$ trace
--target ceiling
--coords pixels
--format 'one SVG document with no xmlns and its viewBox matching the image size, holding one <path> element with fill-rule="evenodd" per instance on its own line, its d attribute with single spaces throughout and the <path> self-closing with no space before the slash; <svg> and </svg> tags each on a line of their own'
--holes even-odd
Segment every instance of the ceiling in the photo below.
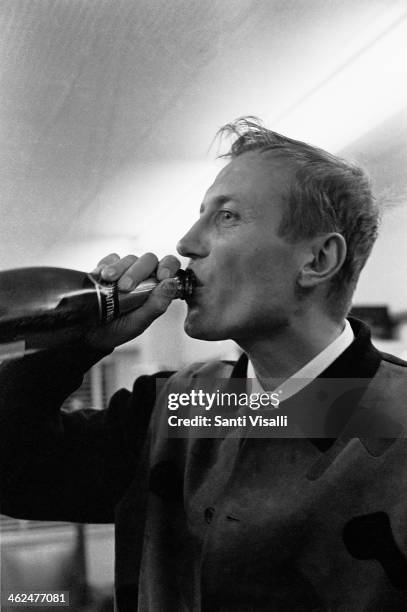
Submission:
<svg viewBox="0 0 407 612">
<path fill-rule="evenodd" d="M 197 213 L 200 198 L 217 169 L 217 147 L 209 147 L 219 126 L 246 114 L 261 116 L 269 127 L 336 151 L 344 151 L 361 159 L 371 169 L 381 194 L 391 192 L 395 199 L 406 193 L 407 130 L 406 47 L 407 5 L 401 0 L 3 0 L 0 9 L 1 147 L 0 152 L 1 196 L 0 267 L 45 264 L 90 268 L 98 258 L 109 251 L 174 250 L 175 243 Z"/>
</svg>

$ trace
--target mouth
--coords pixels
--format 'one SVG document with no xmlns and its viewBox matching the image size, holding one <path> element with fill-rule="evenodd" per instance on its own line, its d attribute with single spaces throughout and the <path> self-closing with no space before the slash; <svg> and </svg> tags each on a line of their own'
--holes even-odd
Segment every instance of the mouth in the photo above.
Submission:
<svg viewBox="0 0 407 612">
<path fill-rule="evenodd" d="M 203 282 L 200 279 L 192 269 L 193 268 L 187 268 L 185 271 L 192 286 L 192 291 L 196 288 L 204 286 Z"/>
<path fill-rule="evenodd" d="M 191 268 L 186 268 L 185 273 L 187 281 L 187 295 L 185 299 L 188 305 L 192 306 L 195 301 L 195 299 L 200 291 L 199 291 L 204 285 L 200 278 L 196 274 Z"/>
</svg>

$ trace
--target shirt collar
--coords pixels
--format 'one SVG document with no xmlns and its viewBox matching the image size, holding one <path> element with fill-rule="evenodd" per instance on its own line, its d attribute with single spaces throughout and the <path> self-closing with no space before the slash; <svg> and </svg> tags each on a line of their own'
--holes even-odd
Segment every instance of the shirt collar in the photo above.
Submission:
<svg viewBox="0 0 407 612">
<path fill-rule="evenodd" d="M 351 326 L 348 320 L 345 320 L 345 325 L 343 330 L 339 336 L 324 349 L 306 364 L 285 381 L 278 385 L 280 403 L 297 393 L 305 387 L 316 378 L 334 362 L 352 343 L 355 337 Z M 251 392 L 263 393 L 265 392 L 257 377 L 251 360 L 248 360 L 247 378 L 252 380 Z"/>
</svg>

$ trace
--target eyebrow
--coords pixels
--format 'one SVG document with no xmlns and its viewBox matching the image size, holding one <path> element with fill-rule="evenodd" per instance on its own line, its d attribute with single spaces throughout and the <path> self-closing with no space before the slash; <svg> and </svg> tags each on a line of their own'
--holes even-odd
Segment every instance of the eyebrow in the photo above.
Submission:
<svg viewBox="0 0 407 612">
<path fill-rule="evenodd" d="M 238 201 L 238 199 L 232 194 L 228 195 L 223 195 L 217 196 L 210 201 L 211 205 L 218 207 L 231 201 Z M 203 203 L 202 203 L 199 210 L 200 213 L 204 212 L 205 207 Z"/>
</svg>

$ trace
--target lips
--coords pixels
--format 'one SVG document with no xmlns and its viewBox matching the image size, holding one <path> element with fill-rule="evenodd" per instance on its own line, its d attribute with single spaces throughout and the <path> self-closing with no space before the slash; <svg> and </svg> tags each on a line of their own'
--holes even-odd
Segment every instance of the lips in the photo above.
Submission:
<svg viewBox="0 0 407 612">
<path fill-rule="evenodd" d="M 185 270 L 192 274 L 193 281 L 194 287 L 202 287 L 203 285 L 203 283 L 199 277 L 196 273 L 192 268 L 188 268 Z"/>
<path fill-rule="evenodd" d="M 199 295 L 204 284 L 199 277 L 191 267 L 186 268 L 186 273 L 187 272 L 191 280 L 192 291 L 190 293 L 185 299 L 185 300 L 189 307 L 193 307 L 196 303 Z"/>
</svg>

